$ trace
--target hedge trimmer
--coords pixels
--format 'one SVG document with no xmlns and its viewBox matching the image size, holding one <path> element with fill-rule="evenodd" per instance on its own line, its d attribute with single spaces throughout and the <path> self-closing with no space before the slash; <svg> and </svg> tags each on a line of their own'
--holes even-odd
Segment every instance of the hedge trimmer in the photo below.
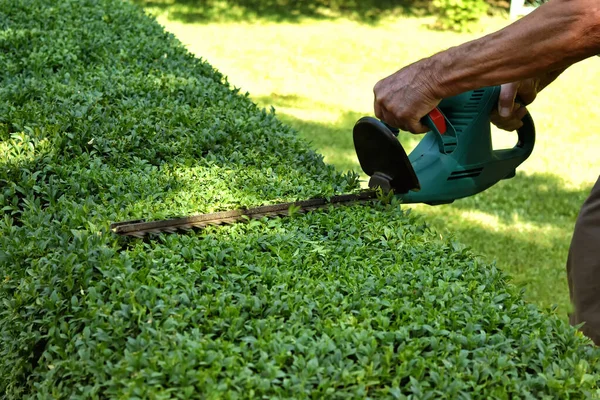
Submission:
<svg viewBox="0 0 600 400">
<path fill-rule="evenodd" d="M 502 180 L 514 177 L 518 166 L 530 156 L 535 143 L 535 126 L 529 113 L 523 119 L 523 126 L 518 129 L 518 143 L 511 149 L 493 150 L 492 146 L 490 113 L 497 104 L 500 91 L 499 85 L 466 92 L 444 100 L 424 118 L 424 123 L 431 129 L 408 156 L 397 137 L 399 131 L 372 117 L 364 117 L 357 121 L 353 130 L 354 147 L 362 170 L 370 177 L 368 189 L 357 193 L 337 195 L 327 198 L 317 198 L 293 202 L 154 221 L 135 220 L 111 224 L 111 229 L 115 234 L 142 237 L 149 233 L 169 233 L 215 225 L 229 224 L 266 217 L 287 215 L 292 211 L 301 213 L 334 205 L 344 205 L 374 201 L 382 192 L 401 197 L 402 203 L 425 203 L 431 205 L 447 204 L 461 198 L 472 196 L 485 190 Z"/>
</svg>

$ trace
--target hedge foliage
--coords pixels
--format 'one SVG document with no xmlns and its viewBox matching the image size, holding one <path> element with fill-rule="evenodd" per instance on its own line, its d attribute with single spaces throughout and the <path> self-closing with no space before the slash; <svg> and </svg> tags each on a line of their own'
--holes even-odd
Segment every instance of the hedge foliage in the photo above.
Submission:
<svg viewBox="0 0 600 400">
<path fill-rule="evenodd" d="M 599 353 L 560 319 L 525 303 L 494 265 L 482 264 L 465 248 L 438 236 L 394 201 L 211 229 L 203 233 L 167 235 L 145 240 L 115 237 L 108 230 L 110 222 L 142 217 L 151 219 L 347 192 L 357 188 L 355 176 L 338 173 L 271 112 L 261 110 L 206 61 L 191 56 L 178 41 L 136 7 L 118 0 L 0 0 L 0 375 L 1 399 L 42 398 L 302 398 L 511 398 L 588 398 L 597 392 Z"/>
</svg>

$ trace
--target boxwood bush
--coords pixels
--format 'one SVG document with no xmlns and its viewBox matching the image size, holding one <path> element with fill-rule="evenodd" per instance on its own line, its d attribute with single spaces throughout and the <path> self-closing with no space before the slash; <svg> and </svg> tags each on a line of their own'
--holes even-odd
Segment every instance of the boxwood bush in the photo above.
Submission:
<svg viewBox="0 0 600 400">
<path fill-rule="evenodd" d="M 109 230 L 110 222 L 136 218 L 158 218 L 278 202 L 357 190 L 356 176 L 337 172 L 270 111 L 260 109 L 206 61 L 190 55 L 176 39 L 134 5 L 115 0 L 0 0 L 0 353 L 0 397 L 4 399 L 38 398 L 69 399 L 266 398 L 545 398 L 589 398 L 597 394 L 599 354 L 593 346 L 560 319 L 527 303 L 494 265 L 484 264 L 462 246 L 439 236 L 395 201 L 346 207 L 183 234 L 140 239 L 116 237 Z"/>
</svg>

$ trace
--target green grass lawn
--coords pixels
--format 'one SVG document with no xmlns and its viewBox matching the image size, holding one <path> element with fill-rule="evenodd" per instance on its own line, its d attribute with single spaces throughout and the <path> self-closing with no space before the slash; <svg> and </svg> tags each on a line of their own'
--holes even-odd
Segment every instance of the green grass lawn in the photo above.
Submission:
<svg viewBox="0 0 600 400">
<path fill-rule="evenodd" d="M 354 152 L 351 135 L 353 125 L 362 115 L 372 115 L 372 88 L 376 82 L 404 65 L 434 52 L 479 36 L 485 32 L 462 34 L 430 31 L 425 26 L 432 18 L 420 17 L 395 17 L 373 24 L 354 22 L 348 19 L 307 19 L 300 22 L 276 22 L 261 20 L 250 22 L 194 22 L 193 18 L 168 18 L 168 8 L 157 15 L 160 22 L 194 53 L 206 59 L 227 76 L 232 84 L 250 93 L 253 100 L 264 107 L 274 106 L 280 119 L 294 128 L 325 156 L 325 160 L 340 169 L 361 172 Z M 564 265 L 575 219 L 581 205 L 600 171 L 600 159 L 597 155 L 600 144 L 600 85 L 596 85 L 600 59 L 590 59 L 575 66 L 542 93 L 530 109 L 536 123 L 538 138 L 534 153 L 521 167 L 515 179 L 503 181 L 480 195 L 443 206 L 410 205 L 416 212 L 442 235 L 452 235 L 460 242 L 472 248 L 489 262 L 493 260 L 513 277 L 514 283 L 525 288 L 526 298 L 544 307 L 557 305 L 559 314 L 566 318 L 568 307 L 568 292 Z M 499 147 L 513 146 L 515 135 L 494 130 L 494 142 Z M 485 31 L 497 29 L 508 23 L 504 18 L 486 20 Z M 401 142 L 410 150 L 420 140 L 418 136 L 401 134 Z"/>
</svg>

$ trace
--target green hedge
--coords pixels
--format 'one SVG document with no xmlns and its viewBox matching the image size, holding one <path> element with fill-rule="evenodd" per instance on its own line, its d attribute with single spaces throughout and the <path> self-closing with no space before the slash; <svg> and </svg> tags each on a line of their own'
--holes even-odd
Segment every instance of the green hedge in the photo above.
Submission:
<svg viewBox="0 0 600 400">
<path fill-rule="evenodd" d="M 395 203 L 348 207 L 305 215 L 209 229 L 205 232 L 163 236 L 144 240 L 115 237 L 108 231 L 109 222 L 141 217 L 157 218 L 347 192 L 358 188 L 354 175 L 339 174 L 272 113 L 260 109 L 203 60 L 192 57 L 180 43 L 136 7 L 116 0 L 0 0 L 0 271 L 0 397 L 4 399 L 39 398 L 319 398 L 323 397 L 462 398 L 589 398 L 597 390 L 599 353 L 560 319 L 529 306 L 493 265 L 482 264 L 467 249 L 442 239 Z"/>
</svg>

